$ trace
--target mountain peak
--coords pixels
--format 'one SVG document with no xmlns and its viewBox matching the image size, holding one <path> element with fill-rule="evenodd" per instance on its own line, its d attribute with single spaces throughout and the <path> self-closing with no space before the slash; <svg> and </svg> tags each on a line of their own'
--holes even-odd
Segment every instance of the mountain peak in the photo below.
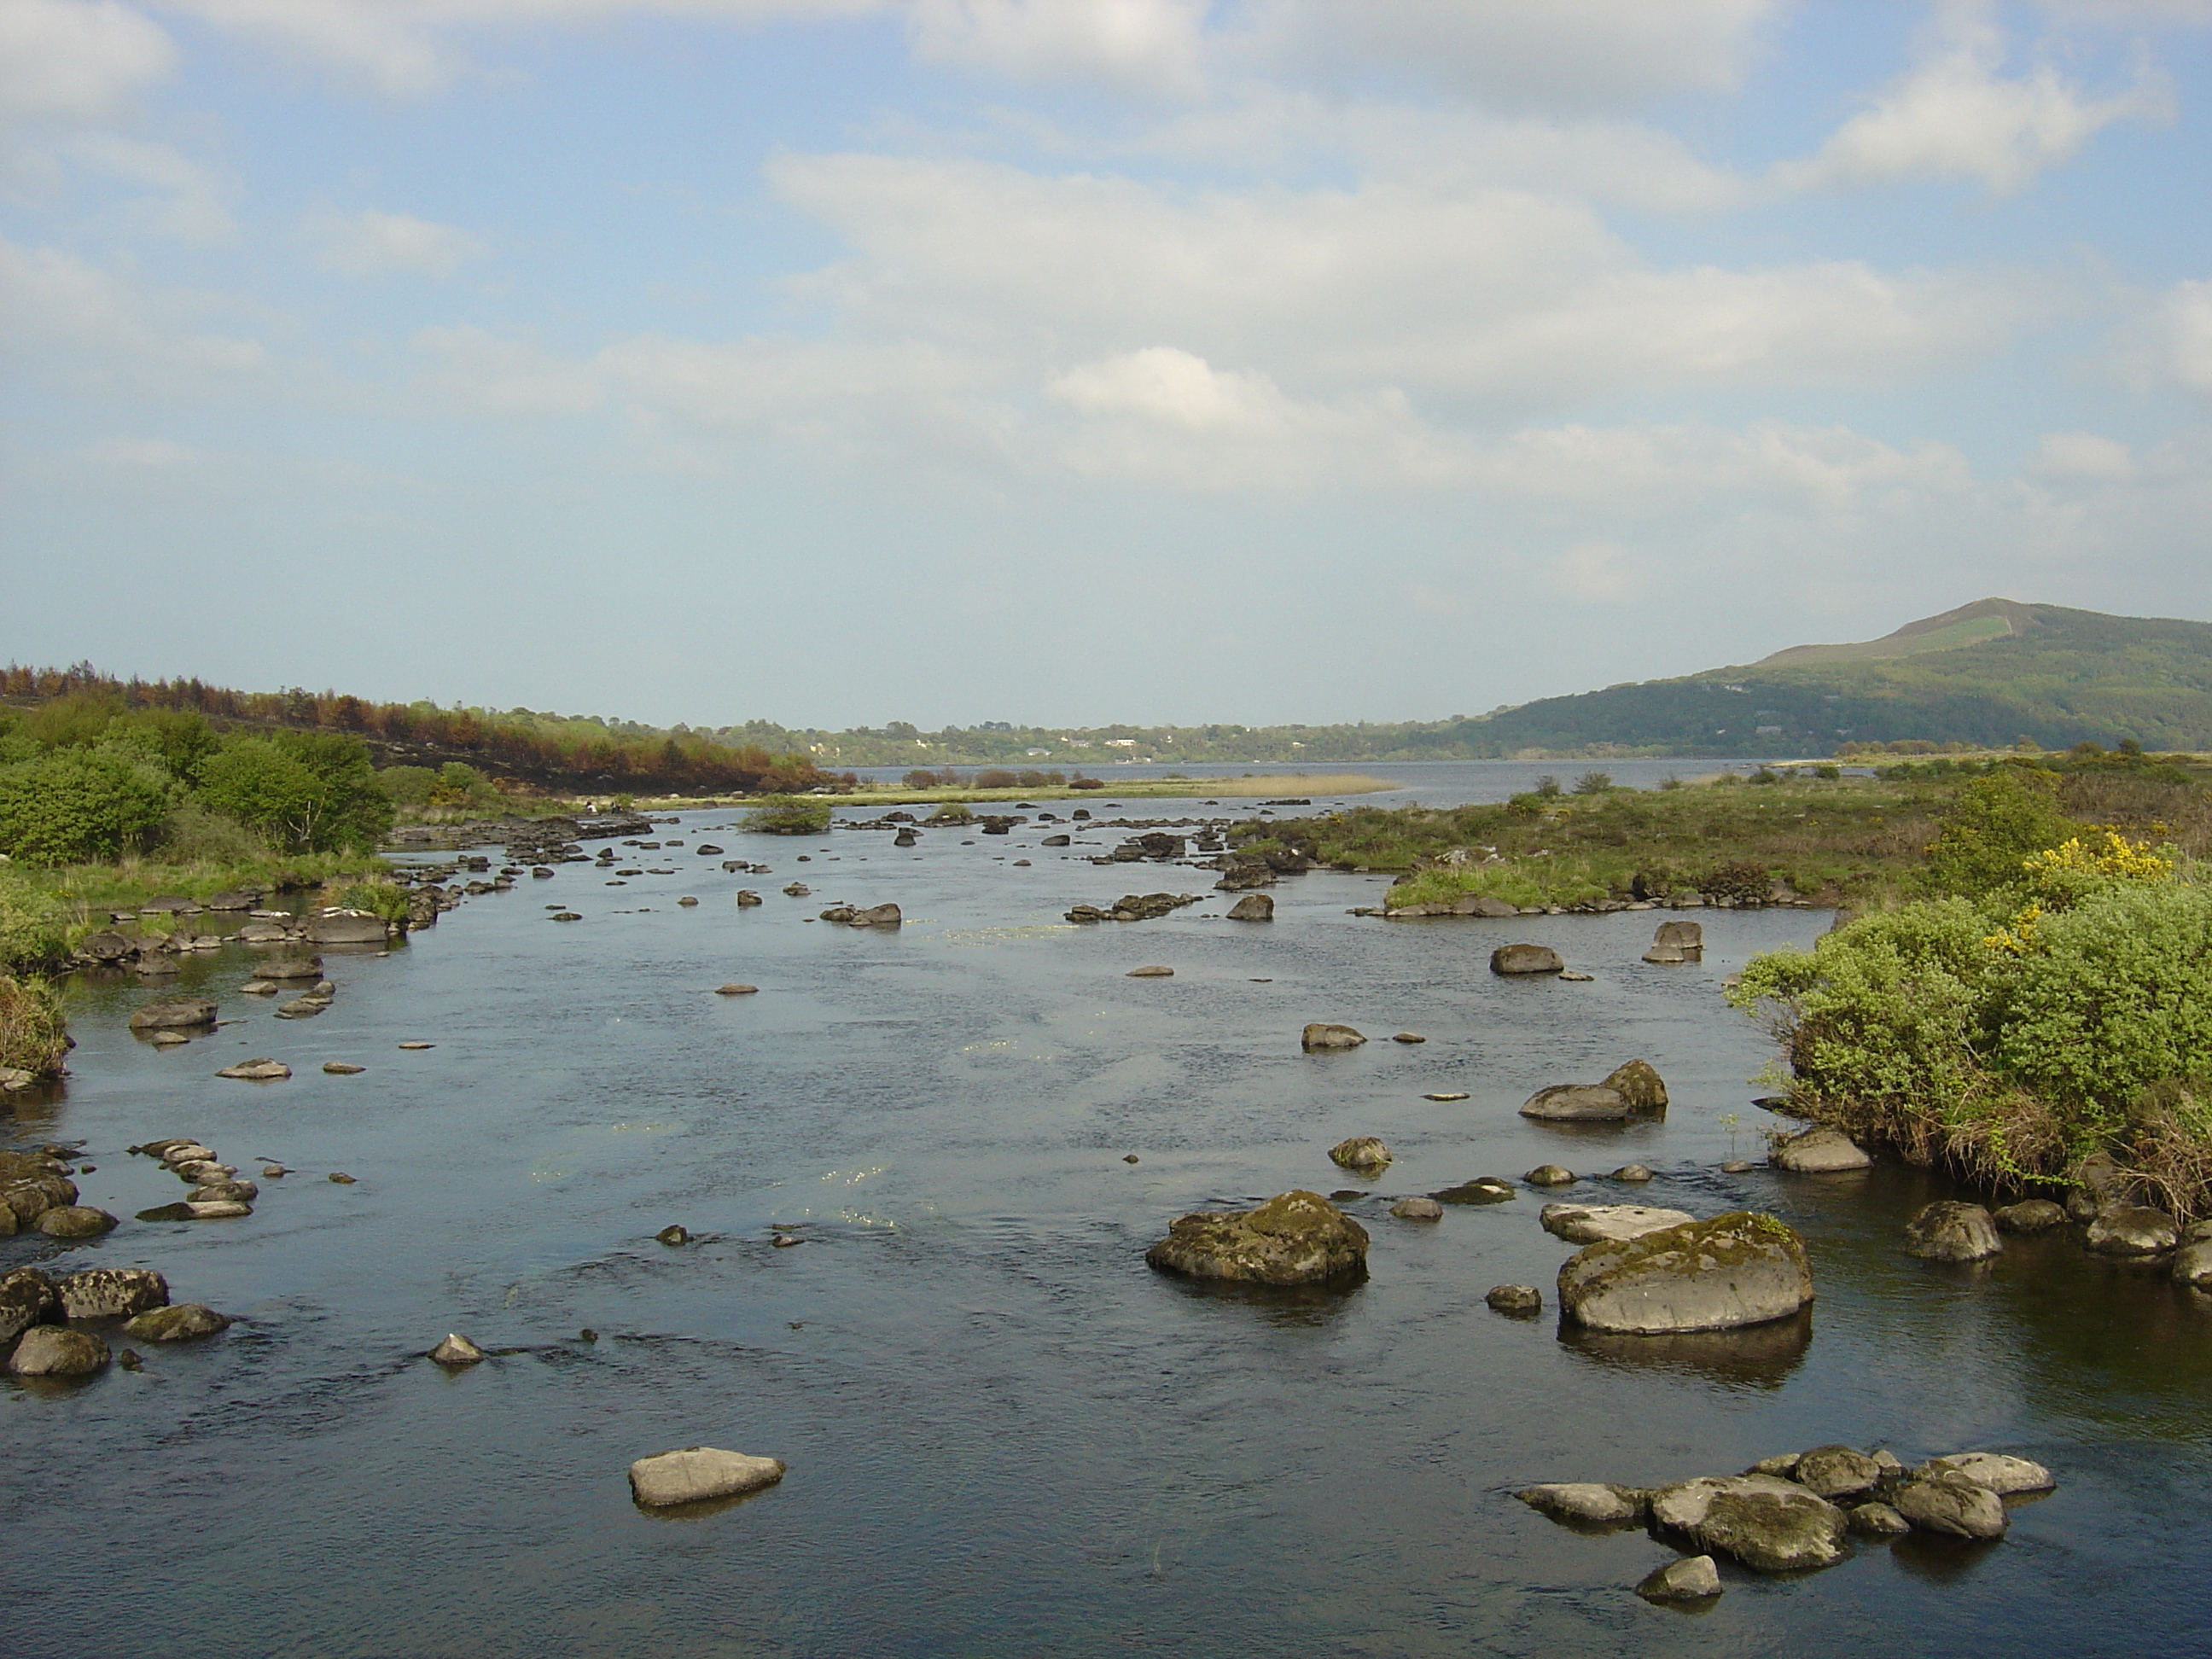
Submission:
<svg viewBox="0 0 2212 1659">
<path fill-rule="evenodd" d="M 1903 657 L 1976 645 L 1992 639 L 2015 636 L 2039 624 L 2041 608 L 1993 596 L 1908 623 L 1876 640 L 1853 643 L 1797 645 L 1771 654 L 1753 665 L 1759 667 L 1794 667 Z"/>
</svg>

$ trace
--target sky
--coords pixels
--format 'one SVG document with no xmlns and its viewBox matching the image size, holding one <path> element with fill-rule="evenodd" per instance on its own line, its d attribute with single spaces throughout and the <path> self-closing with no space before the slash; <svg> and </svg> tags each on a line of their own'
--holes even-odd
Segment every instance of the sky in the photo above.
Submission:
<svg viewBox="0 0 2212 1659">
<path fill-rule="evenodd" d="M 0 0 L 0 659 L 700 725 L 1429 720 L 1858 637 L 1990 594 L 2132 614 L 2212 618 L 2212 0 L 1909 4 L 1866 0 Z"/>
</svg>

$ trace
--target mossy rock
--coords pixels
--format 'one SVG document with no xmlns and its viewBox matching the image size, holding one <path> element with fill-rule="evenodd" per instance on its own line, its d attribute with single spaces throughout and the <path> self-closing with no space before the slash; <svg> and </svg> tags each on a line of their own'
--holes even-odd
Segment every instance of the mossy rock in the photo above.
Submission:
<svg viewBox="0 0 2212 1659">
<path fill-rule="evenodd" d="M 1145 1259 L 1154 1268 L 1194 1277 L 1281 1285 L 1301 1285 L 1363 1273 L 1370 1238 L 1365 1230 L 1319 1194 L 1295 1188 L 1248 1211 L 1189 1212 L 1173 1222 L 1168 1237 L 1152 1246 Z"/>
<path fill-rule="evenodd" d="M 1741 1211 L 1643 1234 L 1632 1239 L 1604 1241 L 1589 1245 L 1562 1265 L 1558 1285 L 1561 1309 L 1568 1319 L 1595 1330 L 1632 1333 L 1665 1333 L 1726 1329 L 1790 1317 L 1814 1297 L 1812 1279 L 1802 1239 L 1793 1230 L 1771 1216 Z"/>
</svg>

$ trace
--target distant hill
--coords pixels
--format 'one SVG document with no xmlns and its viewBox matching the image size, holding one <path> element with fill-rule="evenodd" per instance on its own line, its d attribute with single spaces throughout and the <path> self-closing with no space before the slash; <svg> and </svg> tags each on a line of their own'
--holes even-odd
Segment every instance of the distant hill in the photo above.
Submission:
<svg viewBox="0 0 2212 1659">
<path fill-rule="evenodd" d="M 2156 750 L 2212 749 L 2212 624 L 2177 619 L 2130 617 L 1991 598 L 1904 626 L 1878 641 L 1790 647 L 1753 664 L 1530 702 L 1474 721 L 1446 723 L 1435 729 L 1438 747 L 1481 743 L 1490 754 L 1523 752 L 1807 756 L 1832 753 L 1842 744 L 1921 739 L 2002 748 L 2024 737 L 2049 750 L 2089 739 L 2111 747 L 2129 738 Z"/>
</svg>

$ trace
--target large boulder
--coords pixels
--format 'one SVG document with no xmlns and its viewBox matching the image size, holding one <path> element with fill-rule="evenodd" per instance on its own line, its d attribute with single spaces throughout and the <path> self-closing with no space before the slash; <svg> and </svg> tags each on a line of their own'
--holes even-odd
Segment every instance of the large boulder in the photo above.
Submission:
<svg viewBox="0 0 2212 1659">
<path fill-rule="evenodd" d="M 1992 1220 L 2002 1233 L 2032 1234 L 2050 1231 L 2065 1225 L 2069 1218 L 2063 1206 L 2049 1200 L 2033 1199 L 2000 1207 L 1992 1212 Z"/>
<path fill-rule="evenodd" d="M 79 1194 L 74 1182 L 59 1175 L 46 1174 L 0 1180 L 0 1206 L 7 1210 L 15 1224 L 10 1232 L 32 1226 L 50 1209 L 75 1205 Z"/>
<path fill-rule="evenodd" d="M 1770 1216 L 1739 1211 L 1647 1232 L 1632 1239 L 1603 1241 L 1587 1246 L 1560 1267 L 1558 1284 L 1561 1308 L 1569 1320 L 1599 1331 L 1659 1333 L 1726 1329 L 1790 1317 L 1814 1298 L 1812 1280 L 1802 1240 L 1792 1229 Z"/>
<path fill-rule="evenodd" d="M 1830 1444 L 1810 1449 L 1796 1459 L 1790 1478 L 1824 1498 L 1834 1501 L 1874 1492 L 1884 1474 L 1884 1466 L 1869 1455 L 1847 1445 Z"/>
<path fill-rule="evenodd" d="M 1968 1539 L 2002 1538 L 2008 1527 L 2008 1517 L 2000 1495 L 1957 1469 L 1945 1469 L 1917 1474 L 1897 1488 L 1893 1504 L 1916 1528 Z"/>
<path fill-rule="evenodd" d="M 1932 1458 L 1913 1473 L 1926 1475 L 1954 1471 L 2002 1496 L 2052 1490 L 2057 1483 L 2046 1467 L 2028 1460 L 1999 1453 L 1968 1452 Z"/>
<path fill-rule="evenodd" d="M 65 1275 L 54 1283 L 62 1316 L 69 1321 L 131 1316 L 169 1304 L 167 1282 L 160 1273 L 146 1268 L 88 1268 Z"/>
<path fill-rule="evenodd" d="M 854 908 L 848 918 L 848 925 L 857 927 L 894 927 L 902 925 L 902 912 L 896 903 L 886 902 L 872 907 Z"/>
<path fill-rule="evenodd" d="M 1778 1477 L 1753 1474 L 1737 1477 L 1701 1477 L 1656 1490 L 1650 1494 L 1650 1518 L 1655 1529 L 1684 1537 L 1704 1549 L 1725 1553 L 1756 1571 L 1776 1573 L 1826 1567 L 1842 1559 L 1848 1522 L 1843 1510 L 1802 1486 Z"/>
<path fill-rule="evenodd" d="M 1668 1103 L 1668 1091 L 1662 1079 L 1650 1063 L 1639 1058 L 1624 1063 L 1603 1079 L 1601 1086 L 1613 1090 L 1623 1097 L 1632 1111 L 1640 1115 L 1663 1116 Z"/>
<path fill-rule="evenodd" d="M 53 1206 L 42 1212 L 37 1223 L 38 1231 L 49 1237 L 66 1240 L 79 1240 L 98 1237 L 115 1228 L 119 1218 L 100 1208 L 79 1205 Z"/>
<path fill-rule="evenodd" d="M 1391 1163 L 1392 1156 L 1385 1144 L 1375 1136 L 1358 1136 L 1346 1139 L 1330 1148 L 1328 1154 L 1331 1160 L 1340 1167 L 1366 1175 L 1377 1173 Z"/>
<path fill-rule="evenodd" d="M 1924 1206 L 1905 1224 L 1906 1253 L 1925 1260 L 1960 1262 L 1980 1261 L 1998 1254 L 2003 1247 L 1990 1211 L 1979 1205 L 1944 1200 Z"/>
<path fill-rule="evenodd" d="M 219 1012 L 216 1002 L 202 999 L 170 999 L 147 1003 L 131 1014 L 127 1024 L 131 1030 L 188 1030 L 216 1024 Z"/>
<path fill-rule="evenodd" d="M 319 955 L 301 957 L 279 957 L 258 965 L 257 972 L 261 978 L 272 981 L 318 980 L 323 976 L 323 963 Z"/>
<path fill-rule="evenodd" d="M 1227 913 L 1228 919 L 1242 921 L 1273 921 L 1275 903 L 1271 896 L 1260 893 L 1248 893 L 1233 905 Z"/>
<path fill-rule="evenodd" d="M 52 1285 L 44 1273 L 33 1268 L 15 1268 L 0 1277 L 0 1348 L 11 1341 L 26 1328 L 58 1317 L 60 1305 Z"/>
<path fill-rule="evenodd" d="M 187 1304 L 159 1308 L 134 1316 L 123 1327 L 126 1334 L 137 1340 L 162 1343 L 192 1340 L 220 1333 L 234 1322 L 203 1304 Z"/>
<path fill-rule="evenodd" d="M 1633 1115 L 1627 1099 L 1618 1091 L 1601 1085 L 1556 1085 L 1540 1090 L 1520 1107 L 1520 1115 L 1538 1121 L 1574 1122 L 1622 1122 Z"/>
<path fill-rule="evenodd" d="M 1579 1245 L 1608 1240 L 1623 1240 L 1692 1221 L 1692 1216 L 1680 1210 L 1630 1205 L 1599 1206 L 1554 1203 L 1542 1206 L 1539 1220 L 1545 1231 Z"/>
<path fill-rule="evenodd" d="M 2176 1249 L 2180 1241 L 2174 1218 L 2164 1212 L 2142 1206 L 2122 1205 L 2106 1209 L 2090 1222 L 2084 1241 L 2092 1251 L 2118 1255 L 2150 1255 Z"/>
<path fill-rule="evenodd" d="M 1669 947 L 1686 952 L 1702 952 L 1702 927 L 1698 922 L 1674 920 L 1661 922 L 1656 931 L 1653 942 L 1655 945 Z"/>
<path fill-rule="evenodd" d="M 1308 1052 L 1342 1049 L 1360 1046 L 1368 1040 L 1355 1029 L 1341 1024 L 1312 1023 L 1304 1026 L 1302 1035 L 1302 1048 Z"/>
<path fill-rule="evenodd" d="M 319 945 L 354 945 L 382 944 L 387 938 L 389 928 L 383 917 L 364 912 L 343 910 L 318 915 L 308 920 L 303 931 L 309 942 Z"/>
<path fill-rule="evenodd" d="M 1564 963 L 1556 951 L 1549 947 L 1528 943 L 1516 943 L 1501 946 L 1493 951 L 1490 962 L 1492 972 L 1502 975 L 1533 975 L 1560 973 L 1564 969 Z"/>
<path fill-rule="evenodd" d="M 787 1470 L 781 1459 L 750 1455 L 708 1447 L 691 1447 L 640 1458 L 629 1467 L 629 1479 L 635 1502 L 654 1507 L 733 1497 L 777 1484 Z"/>
<path fill-rule="evenodd" d="M 1293 1188 L 1249 1211 L 1189 1212 L 1173 1222 L 1168 1237 L 1151 1247 L 1145 1260 L 1154 1268 L 1200 1278 L 1285 1285 L 1306 1285 L 1364 1270 L 1369 1237 L 1364 1229 L 1316 1193 Z"/>
<path fill-rule="evenodd" d="M 1871 1157 L 1841 1132 L 1826 1127 L 1814 1127 L 1780 1139 L 1773 1146 L 1771 1161 L 1779 1167 L 1795 1173 L 1824 1173 L 1862 1170 L 1871 1166 Z"/>
<path fill-rule="evenodd" d="M 91 1375 L 106 1367 L 112 1358 L 106 1343 L 93 1334 L 54 1325 L 37 1325 L 24 1333 L 8 1360 L 6 1369 L 10 1374 L 25 1376 L 79 1376 Z"/>
</svg>

